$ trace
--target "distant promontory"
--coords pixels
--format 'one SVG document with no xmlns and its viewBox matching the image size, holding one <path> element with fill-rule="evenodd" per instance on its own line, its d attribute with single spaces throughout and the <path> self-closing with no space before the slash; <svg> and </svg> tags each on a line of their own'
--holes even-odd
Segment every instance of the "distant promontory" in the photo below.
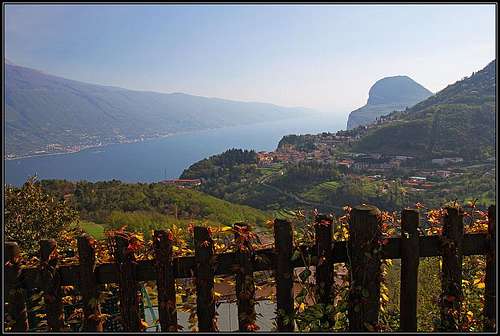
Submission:
<svg viewBox="0 0 500 336">
<path fill-rule="evenodd" d="M 395 76 L 391 77 L 386 77 L 379 80 L 370 88 L 367 104 L 362 107 L 351 112 L 348 119 L 347 125 L 347 129 L 352 129 L 362 125 L 366 125 L 374 121 L 379 117 L 390 113 L 394 111 L 398 111 L 403 110 L 416 104 L 432 95 L 432 92 L 427 89 L 407 76 Z"/>
</svg>

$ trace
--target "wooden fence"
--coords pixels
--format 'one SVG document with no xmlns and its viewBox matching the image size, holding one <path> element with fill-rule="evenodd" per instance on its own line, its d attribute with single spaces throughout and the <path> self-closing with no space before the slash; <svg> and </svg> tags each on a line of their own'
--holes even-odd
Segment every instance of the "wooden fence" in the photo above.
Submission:
<svg viewBox="0 0 500 336">
<path fill-rule="evenodd" d="M 52 331 L 61 331 L 64 323 L 61 286 L 75 285 L 81 292 L 83 303 L 83 331 L 103 331 L 103 322 L 99 318 L 100 308 L 97 299 L 100 285 L 107 283 L 118 283 L 120 290 L 120 312 L 124 329 L 128 331 L 141 331 L 139 306 L 138 281 L 157 280 L 159 319 L 162 331 L 177 331 L 175 278 L 195 278 L 197 297 L 196 305 L 199 331 L 217 331 L 214 291 L 214 275 L 235 275 L 238 311 L 239 330 L 244 331 L 256 321 L 254 302 L 255 289 L 253 272 L 275 269 L 277 310 L 284 313 L 277 316 L 277 330 L 282 331 L 294 331 L 293 320 L 285 317 L 292 315 L 294 308 L 293 285 L 293 269 L 304 266 L 302 258 L 293 258 L 293 231 L 290 221 L 275 219 L 274 224 L 275 247 L 253 251 L 248 243 L 235 252 L 214 254 L 214 243 L 206 227 L 194 227 L 195 256 L 173 257 L 172 242 L 165 231 L 154 231 L 154 260 L 136 261 L 134 254 L 127 251 L 128 239 L 119 236 L 115 238 L 114 258 L 116 262 L 96 265 L 95 252 L 89 236 L 85 234 L 78 238 L 79 265 L 58 265 L 58 258 L 53 258 L 56 245 L 54 240 L 40 241 L 40 264 L 38 268 L 21 268 L 19 262 L 19 250 L 16 243 L 5 243 L 5 268 L 6 310 L 15 321 L 13 331 L 28 331 L 28 321 L 26 307 L 26 290 L 36 288 L 43 289 L 48 328 Z M 406 209 L 402 212 L 401 236 L 389 238 L 381 244 L 381 217 L 378 208 L 364 205 L 352 209 L 349 221 L 349 241 L 332 241 L 332 221 L 328 217 L 317 216 L 315 226 L 316 245 L 299 247 L 304 254 L 317 257 L 315 276 L 320 303 L 333 303 L 334 264 L 346 262 L 350 267 L 348 318 L 350 331 L 367 331 L 379 320 L 381 259 L 401 259 L 400 318 L 401 331 L 417 331 L 417 278 L 420 257 L 442 256 L 441 295 L 441 319 L 444 330 L 458 331 L 457 319 L 462 296 L 462 257 L 470 255 L 486 255 L 485 301 L 483 313 L 487 319 L 484 328 L 489 331 L 496 330 L 496 283 L 495 262 L 496 254 L 495 219 L 495 206 L 490 206 L 488 233 L 464 234 L 463 213 L 460 209 L 448 208 L 444 218 L 442 235 L 422 236 L 418 235 L 419 214 L 416 210 Z"/>
</svg>

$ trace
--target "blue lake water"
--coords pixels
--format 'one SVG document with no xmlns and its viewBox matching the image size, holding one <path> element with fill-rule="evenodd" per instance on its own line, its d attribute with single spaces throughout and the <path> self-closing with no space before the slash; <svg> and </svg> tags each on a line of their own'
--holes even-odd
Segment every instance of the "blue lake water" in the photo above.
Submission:
<svg viewBox="0 0 500 336">
<path fill-rule="evenodd" d="M 111 145 L 103 147 L 88 149 L 76 153 L 29 158 L 5 161 L 5 183 L 16 185 L 20 185 L 25 182 L 28 177 L 36 174 L 41 179 L 58 179 L 95 181 L 117 179 L 126 182 L 154 182 L 167 178 L 177 178 L 185 168 L 198 161 L 209 156 L 220 153 L 231 148 L 253 149 L 257 151 L 266 150 L 274 150 L 283 135 L 328 132 L 334 132 L 341 129 L 345 129 L 345 120 L 334 116 L 324 115 L 316 115 L 310 117 L 202 131 L 135 143 Z"/>
</svg>

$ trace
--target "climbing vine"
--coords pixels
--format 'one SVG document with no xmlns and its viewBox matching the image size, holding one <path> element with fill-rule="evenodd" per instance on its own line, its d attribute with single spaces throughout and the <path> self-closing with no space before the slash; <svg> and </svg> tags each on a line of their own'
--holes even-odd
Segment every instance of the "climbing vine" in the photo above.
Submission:
<svg viewBox="0 0 500 336">
<path fill-rule="evenodd" d="M 294 235 L 292 261 L 300 260 L 304 266 L 294 271 L 294 305 L 293 314 L 284 318 L 294 322 L 299 331 L 346 331 L 349 323 L 348 318 L 350 282 L 348 268 L 350 263 L 338 263 L 334 265 L 335 277 L 332 289 L 332 304 L 320 303 L 317 296 L 314 272 L 316 264 L 322 261 L 310 255 L 303 246 L 314 246 L 315 230 L 317 211 L 303 211 L 287 212 L 287 219 L 291 221 Z M 464 256 L 462 286 L 464 297 L 460 309 L 459 331 L 481 331 L 483 324 L 482 310 L 484 306 L 485 271 L 485 256 Z M 380 285 L 379 321 L 374 325 L 365 326 L 369 331 L 397 331 L 399 327 L 399 284 L 396 276 L 400 262 L 382 258 L 381 271 Z M 260 258 L 253 252 L 264 247 L 262 236 L 253 231 L 250 226 L 231 227 L 222 225 L 208 228 L 214 243 L 215 253 L 239 252 L 249 252 L 253 258 Z M 91 241 L 96 249 L 96 264 L 114 262 L 112 241 L 117 236 L 125 236 L 128 240 L 127 252 L 135 254 L 137 261 L 152 260 L 154 256 L 152 240 L 146 240 L 142 233 L 128 232 L 126 226 L 116 230 L 106 232 L 106 239 Z M 188 313 L 188 329 L 197 331 L 196 302 L 196 287 L 192 279 L 176 279 L 176 310 Z M 377 240 L 370 258 L 381 258 L 381 251 L 391 237 L 401 235 L 401 218 L 397 212 L 380 212 L 382 235 Z M 194 255 L 193 234 L 195 222 L 185 227 L 171 226 L 167 232 L 173 243 L 174 257 Z M 59 265 L 78 264 L 76 239 L 82 232 L 78 227 L 62 231 L 58 239 Z M 418 202 L 415 206 L 420 214 L 419 234 L 424 235 L 440 235 L 442 231 L 442 221 L 447 209 L 428 209 Z M 67 330 L 78 330 L 83 314 L 80 295 L 75 287 L 67 286 L 63 288 L 63 304 L 73 308 L 65 312 Z M 488 213 L 477 208 L 475 201 L 463 205 L 465 233 L 487 232 L 488 222 Z M 325 214 L 332 221 L 333 243 L 349 240 L 349 220 L 352 208 L 346 206 L 340 214 Z M 421 308 L 418 312 L 419 331 L 439 330 L 438 311 L 434 308 L 438 303 L 438 298 L 430 299 L 420 297 L 426 294 L 419 290 L 419 301 L 435 315 L 425 317 Z M 271 271 L 254 272 L 256 302 L 263 299 L 275 301 L 275 293 L 268 288 L 274 288 L 274 278 Z M 46 330 L 43 292 L 37 291 L 31 294 L 29 309 L 37 322 L 35 330 Z M 154 306 L 157 302 L 155 280 L 141 283 Z M 102 287 L 95 304 L 103 304 L 112 294 L 113 284 Z M 37 267 L 39 263 L 38 256 L 23 256 L 21 267 Z M 216 277 L 215 282 L 235 286 L 234 277 Z M 365 288 L 357 288 L 360 305 L 369 294 Z M 158 326 L 158 319 L 148 326 L 143 318 L 142 325 L 144 329 Z M 247 330 L 254 331 L 260 328 L 254 323 L 247 326 Z M 423 261 L 420 272 L 430 270 Z M 103 313 L 98 317 L 109 320 L 110 314 Z M 439 287 L 439 277 L 433 277 L 434 285 Z M 222 297 L 222 293 L 214 292 L 216 300 Z M 440 258 L 431 258 L 433 263 L 440 263 Z M 446 206 L 460 206 L 455 203 Z M 274 222 L 268 221 L 270 228 Z M 435 318 L 433 325 L 428 323 Z"/>
</svg>

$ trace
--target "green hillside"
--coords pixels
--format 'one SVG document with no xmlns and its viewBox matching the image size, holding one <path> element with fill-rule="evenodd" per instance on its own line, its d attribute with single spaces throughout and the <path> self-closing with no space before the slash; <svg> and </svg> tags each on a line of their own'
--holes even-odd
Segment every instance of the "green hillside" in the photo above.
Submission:
<svg viewBox="0 0 500 336">
<path fill-rule="evenodd" d="M 172 224 L 185 226 L 190 222 L 207 222 L 213 225 L 231 225 L 236 222 L 243 221 L 259 226 L 263 225 L 270 216 L 265 212 L 247 206 L 234 204 L 192 189 L 180 188 L 159 183 L 146 184 L 140 183 L 134 184 L 124 183 L 117 180 L 93 183 L 85 181 L 73 182 L 62 180 L 41 180 L 44 190 L 56 197 L 68 199 L 80 214 L 80 218 L 83 223 L 82 227 L 91 233 L 102 236 L 101 224 L 105 228 L 118 228 L 124 225 L 131 229 L 149 234 L 152 229 L 171 227 Z"/>
<path fill-rule="evenodd" d="M 333 164 L 311 161 L 277 164 L 270 167 L 260 167 L 254 163 L 246 163 L 229 159 L 241 156 L 242 150 L 231 150 L 198 162 L 194 164 L 183 172 L 181 178 L 200 178 L 204 181 L 200 188 L 203 192 L 235 203 L 244 204 L 255 208 L 272 211 L 278 216 L 281 209 L 315 208 L 321 211 L 334 211 L 347 204 L 371 203 L 383 208 L 391 208 L 399 205 L 391 195 L 378 192 L 382 186 L 380 182 L 373 182 L 365 178 L 351 178 L 343 175 Z M 237 156 L 233 151 L 241 152 Z"/>
<path fill-rule="evenodd" d="M 353 150 L 359 152 L 375 152 L 393 155 L 409 155 L 427 159 L 432 158 L 456 156 L 462 157 L 467 160 L 479 160 L 494 156 L 496 107 L 495 103 L 496 61 L 493 61 L 482 70 L 447 87 L 433 96 L 403 112 L 395 113 L 389 116 L 382 124 L 374 126 L 354 145 Z"/>
</svg>

